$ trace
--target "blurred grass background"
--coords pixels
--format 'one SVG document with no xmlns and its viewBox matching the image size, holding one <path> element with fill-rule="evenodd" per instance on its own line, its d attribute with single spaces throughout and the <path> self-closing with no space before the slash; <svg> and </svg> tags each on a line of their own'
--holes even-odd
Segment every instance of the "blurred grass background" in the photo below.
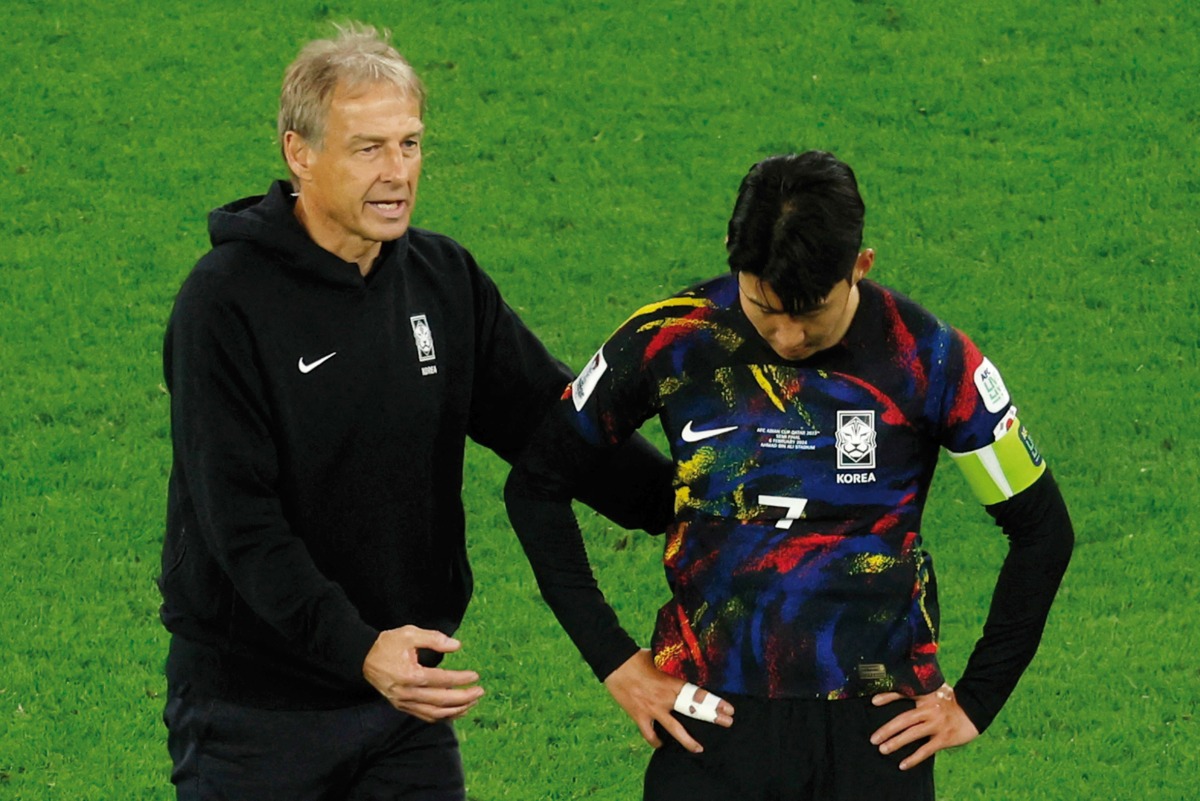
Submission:
<svg viewBox="0 0 1200 801">
<path fill-rule="evenodd" d="M 451 235 L 472 249 L 519 311 L 562 359 L 579 366 L 634 307 L 724 270 L 721 238 L 738 182 L 750 163 L 777 151 L 829 148 L 855 167 L 868 206 L 867 243 L 879 252 L 873 277 L 904 291 L 970 334 L 999 367 L 1065 491 L 1078 528 L 1078 550 L 1039 656 L 1001 717 L 979 742 L 939 757 L 940 798 L 1192 799 L 1200 762 L 1196 717 L 1200 451 L 1192 431 L 1200 398 L 1198 168 L 1200 9 L 1182 0 L 951 3 L 944 0 L 761 2 L 299 2 L 205 0 L 183 3 L 2 0 L 0 68 L 6 79 L 0 137 L 0 799 L 169 799 L 162 711 L 164 635 L 157 621 L 157 574 L 169 456 L 168 405 L 160 379 L 161 331 L 178 285 L 207 245 L 204 217 L 211 207 L 262 190 L 283 172 L 273 136 L 280 75 L 301 44 L 349 18 L 389 27 L 430 88 L 426 164 L 415 223 Z M 490 695 L 459 727 L 472 799 L 637 798 L 648 748 L 587 670 L 542 604 L 500 507 L 504 465 L 473 447 L 468 480 L 469 534 L 478 587 L 456 663 L 479 670 Z M 936 482 L 924 532 L 939 564 L 947 673 L 961 671 L 984 614 L 1004 542 L 950 468 Z M 658 542 L 589 520 L 587 534 L 598 572 L 629 628 L 644 640 L 664 594 Z"/>
</svg>

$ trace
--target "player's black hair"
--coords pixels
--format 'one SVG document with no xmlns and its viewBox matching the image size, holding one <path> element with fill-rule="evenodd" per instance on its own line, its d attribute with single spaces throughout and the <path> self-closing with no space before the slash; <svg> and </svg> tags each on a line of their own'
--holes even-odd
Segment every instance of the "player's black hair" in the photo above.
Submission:
<svg viewBox="0 0 1200 801">
<path fill-rule="evenodd" d="M 728 227 L 728 262 L 733 273 L 745 272 L 760 278 L 776 292 L 788 314 L 804 314 L 820 304 L 838 282 L 850 278 L 861 245 L 865 209 L 852 168 L 825 151 L 809 151 L 799 154 L 772 156 L 753 165 L 742 181 Z"/>
</svg>

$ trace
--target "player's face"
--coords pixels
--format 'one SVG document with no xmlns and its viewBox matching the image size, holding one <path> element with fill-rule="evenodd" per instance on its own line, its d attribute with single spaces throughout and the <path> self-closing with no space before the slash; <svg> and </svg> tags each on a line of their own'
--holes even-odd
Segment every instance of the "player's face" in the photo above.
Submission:
<svg viewBox="0 0 1200 801">
<path fill-rule="evenodd" d="M 422 164 L 421 142 L 424 130 L 419 103 L 391 84 L 376 83 L 350 91 L 339 85 L 331 99 L 323 140 L 316 146 L 290 131 L 285 138 L 285 152 L 301 186 L 296 211 L 315 242 L 344 260 L 356 262 L 366 270 L 379 251 L 380 243 L 402 237 L 409 225 Z"/>
<path fill-rule="evenodd" d="M 836 284 L 820 305 L 810 312 L 794 316 L 784 311 L 784 305 L 770 284 L 753 275 L 744 272 L 738 274 L 741 306 L 746 316 L 759 334 L 781 358 L 794 361 L 805 359 L 840 342 L 848 329 L 858 305 L 858 282 L 870 268 L 875 254 L 869 249 L 860 255 L 850 278 Z"/>
</svg>

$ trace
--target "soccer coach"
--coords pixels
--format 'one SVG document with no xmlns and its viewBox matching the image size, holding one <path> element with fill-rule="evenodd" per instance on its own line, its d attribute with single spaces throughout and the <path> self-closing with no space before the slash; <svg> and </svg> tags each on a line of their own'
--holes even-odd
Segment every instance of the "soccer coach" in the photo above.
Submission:
<svg viewBox="0 0 1200 801">
<path fill-rule="evenodd" d="M 468 436 L 512 462 L 571 377 L 515 315 L 467 250 L 445 236 L 409 227 L 422 164 L 425 91 L 411 66 L 372 27 L 352 26 L 306 46 L 286 72 L 279 109 L 279 137 L 292 179 L 216 210 L 208 218 L 212 248 L 193 269 L 178 294 L 164 340 L 164 374 L 171 393 L 172 462 L 161 579 L 161 619 L 171 634 L 164 718 L 179 800 L 464 799 L 464 779 L 452 720 L 466 714 L 484 695 L 476 671 L 437 668 L 443 655 L 461 648 L 454 637 L 472 591 L 462 500 L 464 444 Z M 620 524 L 663 529 L 670 516 L 670 464 L 642 440 L 619 452 L 580 498 Z"/>
</svg>

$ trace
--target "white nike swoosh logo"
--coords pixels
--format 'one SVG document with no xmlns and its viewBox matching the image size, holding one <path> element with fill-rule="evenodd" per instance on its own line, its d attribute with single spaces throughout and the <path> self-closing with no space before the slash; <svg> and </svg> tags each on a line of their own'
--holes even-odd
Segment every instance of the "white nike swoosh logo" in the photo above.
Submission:
<svg viewBox="0 0 1200 801">
<path fill-rule="evenodd" d="M 332 352 L 312 363 L 306 364 L 302 356 L 298 361 L 298 368 L 301 373 L 307 374 L 314 370 L 331 358 L 336 355 L 336 352 Z"/>
<path fill-rule="evenodd" d="M 739 426 L 732 426 L 698 431 L 693 429 L 691 420 L 685 426 L 681 433 L 682 438 L 685 442 L 692 443 L 701 441 L 705 439 L 734 431 Z"/>
</svg>

